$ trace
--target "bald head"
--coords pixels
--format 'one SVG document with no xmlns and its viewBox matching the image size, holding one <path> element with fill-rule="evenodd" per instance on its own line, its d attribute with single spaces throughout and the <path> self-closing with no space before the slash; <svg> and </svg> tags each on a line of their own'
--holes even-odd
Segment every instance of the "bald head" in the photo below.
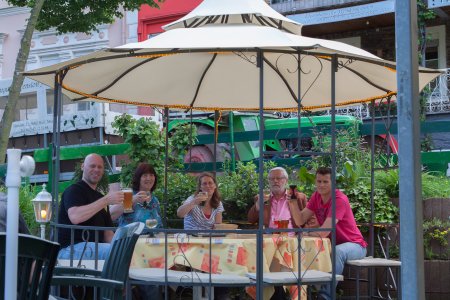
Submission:
<svg viewBox="0 0 450 300">
<path fill-rule="evenodd" d="M 104 173 L 104 164 L 103 160 L 101 156 L 97 154 L 89 154 L 85 159 L 81 167 L 83 172 L 82 179 L 87 183 L 94 189 L 96 189 L 97 185 L 101 179 Z"/>
</svg>

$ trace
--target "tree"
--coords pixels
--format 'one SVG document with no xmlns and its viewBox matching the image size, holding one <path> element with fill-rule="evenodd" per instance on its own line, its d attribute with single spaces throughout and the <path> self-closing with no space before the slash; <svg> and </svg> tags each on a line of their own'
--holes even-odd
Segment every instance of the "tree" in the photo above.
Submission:
<svg viewBox="0 0 450 300">
<path fill-rule="evenodd" d="M 9 94 L 8 99 L 0 126 L 0 162 L 5 161 L 6 151 L 14 115 L 24 79 L 22 73 L 25 69 L 26 63 L 29 55 L 32 36 L 34 29 L 41 30 L 46 30 L 54 27 L 59 34 L 70 32 L 81 32 L 88 33 L 96 30 L 97 25 L 113 23 L 114 19 L 123 17 L 123 11 L 139 9 L 141 5 L 146 4 L 152 7 L 158 7 L 158 3 L 164 2 L 164 0 L 54 0 L 50 1 L 38 0 L 6 0 L 12 5 L 31 8 L 31 11 L 24 34 L 21 41 L 21 46 L 17 57 L 12 84 L 9 90 Z"/>
</svg>

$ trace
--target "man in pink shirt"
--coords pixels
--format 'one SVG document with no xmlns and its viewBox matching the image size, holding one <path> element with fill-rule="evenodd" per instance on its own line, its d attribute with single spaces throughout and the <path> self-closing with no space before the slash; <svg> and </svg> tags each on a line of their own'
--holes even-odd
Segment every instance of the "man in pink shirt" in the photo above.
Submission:
<svg viewBox="0 0 450 300">
<path fill-rule="evenodd" d="M 264 217 L 263 224 L 269 228 L 278 228 L 275 221 L 282 220 L 288 220 L 288 228 L 299 227 L 298 223 L 296 224 L 292 218 L 289 202 L 292 202 L 294 206 L 297 205 L 297 209 L 301 210 L 306 207 L 307 199 L 303 193 L 296 193 L 296 201 L 289 201 L 291 193 L 286 190 L 286 186 L 288 181 L 288 175 L 285 169 L 281 167 L 277 167 L 270 170 L 268 176 L 270 191 L 270 198 L 264 203 Z M 255 203 L 248 212 L 248 221 L 251 223 L 257 223 L 259 219 L 259 208 L 258 194 L 255 198 Z M 308 220 L 307 227 L 319 227 L 313 214 Z"/>
<path fill-rule="evenodd" d="M 288 201 L 291 197 L 290 193 L 285 189 L 288 181 L 288 175 L 286 170 L 281 167 L 277 167 L 270 170 L 268 176 L 270 191 L 270 196 L 264 205 L 264 218 L 263 223 L 266 227 L 273 228 L 278 228 L 275 223 L 275 221 L 282 220 L 288 220 L 288 228 L 299 227 L 292 218 L 291 209 L 289 203 L 292 202 L 291 205 L 296 206 L 298 211 L 306 207 L 307 199 L 305 195 L 301 193 L 296 193 L 296 200 L 292 201 Z M 257 195 L 255 198 L 255 203 L 248 212 L 248 220 L 252 223 L 257 223 L 259 220 L 259 213 L 260 207 Z M 276 286 L 274 293 L 270 299 L 273 300 L 279 300 L 288 299 L 283 287 Z M 273 259 L 270 269 L 273 272 L 278 272 L 283 269 L 277 259 Z M 319 226 L 314 216 L 311 216 L 307 223 L 307 226 L 312 227 L 317 227 Z M 295 233 L 288 233 L 292 235 Z"/>
<path fill-rule="evenodd" d="M 344 193 L 336 189 L 335 193 L 336 199 L 336 274 L 342 274 L 346 261 L 349 260 L 361 259 L 365 257 L 367 244 L 364 240 L 358 228 L 347 197 Z M 331 199 L 332 195 L 331 182 L 331 169 L 322 167 L 317 169 L 315 182 L 317 191 L 313 193 L 309 201 L 304 209 L 300 210 L 295 202 L 289 204 L 293 218 L 297 224 L 304 224 L 311 216 L 315 215 L 321 228 L 332 228 L 332 218 Z M 321 237 L 330 237 L 330 230 L 326 230 L 309 234 Z M 329 300 L 329 292 L 322 289 L 322 297 Z"/>
</svg>

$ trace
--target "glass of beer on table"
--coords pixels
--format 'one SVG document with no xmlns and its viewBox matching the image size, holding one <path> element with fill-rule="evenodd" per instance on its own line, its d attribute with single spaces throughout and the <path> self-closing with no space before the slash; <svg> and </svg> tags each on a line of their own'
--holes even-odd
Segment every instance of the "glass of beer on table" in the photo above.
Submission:
<svg viewBox="0 0 450 300">
<path fill-rule="evenodd" d="M 132 205 L 133 204 L 132 200 L 133 196 L 132 189 L 128 188 L 123 188 L 122 190 L 124 194 L 124 199 L 123 203 L 124 209 L 124 213 L 131 213 L 133 212 Z"/>
</svg>

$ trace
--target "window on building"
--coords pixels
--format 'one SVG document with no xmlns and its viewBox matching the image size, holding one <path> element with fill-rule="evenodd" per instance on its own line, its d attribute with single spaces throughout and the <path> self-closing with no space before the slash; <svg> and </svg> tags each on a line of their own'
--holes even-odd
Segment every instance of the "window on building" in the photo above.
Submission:
<svg viewBox="0 0 450 300">
<path fill-rule="evenodd" d="M 40 57 L 41 63 L 41 67 L 49 66 L 55 64 L 59 63 L 61 60 L 58 54 L 52 54 L 54 55 L 50 55 L 42 56 Z"/>
<path fill-rule="evenodd" d="M 139 114 L 138 113 L 138 107 L 133 105 L 127 105 L 123 104 L 111 103 L 109 106 L 109 110 L 113 112 L 121 113 L 125 113 L 135 115 Z"/>
<path fill-rule="evenodd" d="M 20 96 L 17 103 L 17 109 L 15 113 L 14 120 L 15 121 L 34 120 L 38 119 L 37 98 L 37 97 L 36 93 L 31 93 L 27 94 L 24 94 L 20 95 Z"/>
<path fill-rule="evenodd" d="M 148 34 L 147 37 L 147 39 L 150 39 L 160 34 L 161 33 L 151 33 L 153 34 Z"/>
<path fill-rule="evenodd" d="M 75 114 L 79 111 L 89 111 L 90 109 L 90 102 L 75 102 L 71 101 L 68 97 L 63 94 L 63 114 Z M 54 95 L 53 90 L 47 90 L 46 96 L 47 104 L 47 114 L 51 115 L 53 114 L 54 100 Z"/>
<path fill-rule="evenodd" d="M 425 66 L 429 68 L 438 69 L 439 67 L 439 62 L 438 47 L 439 41 L 437 40 L 432 40 L 427 42 L 427 47 L 425 53 Z"/>
<path fill-rule="evenodd" d="M 79 102 L 75 105 L 77 105 L 77 110 L 80 111 L 89 111 L 91 106 L 91 102 L 87 102 L 83 101 L 85 102 Z"/>
</svg>

